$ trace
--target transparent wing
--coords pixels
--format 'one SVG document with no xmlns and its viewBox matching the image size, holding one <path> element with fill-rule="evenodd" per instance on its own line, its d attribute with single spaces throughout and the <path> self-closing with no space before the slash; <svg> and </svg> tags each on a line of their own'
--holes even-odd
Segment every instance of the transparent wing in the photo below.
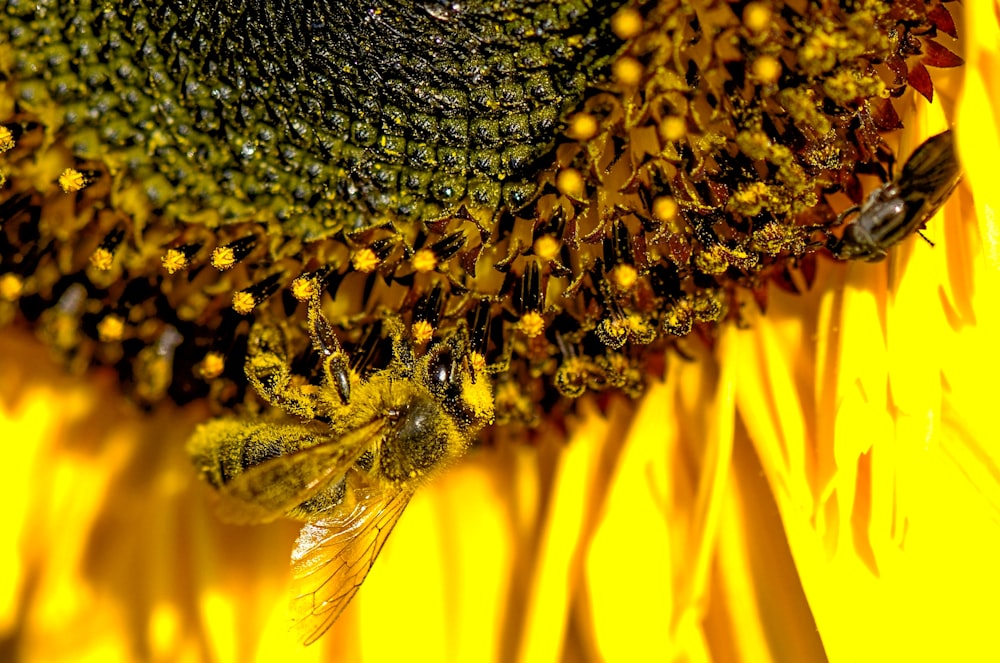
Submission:
<svg viewBox="0 0 1000 663">
<path fill-rule="evenodd" d="M 344 475 L 364 452 L 374 444 L 386 424 L 385 419 L 380 419 L 339 437 L 329 439 L 317 445 L 275 457 L 252 467 L 235 477 L 219 489 L 218 511 L 221 518 L 236 523 L 267 522 L 278 518 L 315 495 L 333 480 Z"/>
<path fill-rule="evenodd" d="M 906 201 L 907 209 L 902 225 L 904 235 L 923 228 L 926 223 L 948 199 L 961 178 L 962 170 L 955 148 L 953 133 L 949 130 L 928 139 L 918 147 L 904 165 L 903 172 L 899 180 L 900 197 Z"/>
<path fill-rule="evenodd" d="M 901 186 L 906 189 L 905 193 L 919 193 L 931 196 L 940 195 L 940 191 L 951 190 L 961 173 L 961 166 L 956 152 L 953 132 L 949 130 L 929 138 L 916 148 L 905 164 L 899 180 Z"/>
<path fill-rule="evenodd" d="M 359 589 L 389 535 L 412 496 L 412 489 L 381 491 L 375 489 L 359 488 L 348 492 L 357 499 L 352 505 L 346 504 L 339 514 L 306 524 L 300 532 L 292 554 L 293 577 L 291 607 L 294 630 L 305 645 L 313 643 L 329 629 Z"/>
</svg>

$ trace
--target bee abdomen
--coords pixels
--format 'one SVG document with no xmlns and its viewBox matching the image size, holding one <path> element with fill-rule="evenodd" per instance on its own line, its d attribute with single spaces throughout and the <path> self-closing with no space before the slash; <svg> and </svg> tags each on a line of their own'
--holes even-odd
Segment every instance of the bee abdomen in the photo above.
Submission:
<svg viewBox="0 0 1000 663">
<path fill-rule="evenodd" d="M 322 516 L 323 514 L 331 511 L 343 502 L 347 490 L 345 477 L 329 485 L 318 493 L 288 513 L 288 517 L 304 520 L 312 520 Z"/>
<path fill-rule="evenodd" d="M 310 445 L 314 438 L 312 431 L 300 425 L 281 425 L 268 422 L 245 421 L 237 419 L 223 419 L 204 424 L 198 427 L 188 444 L 188 451 L 199 474 L 215 488 L 220 488 L 248 469 L 276 457 L 293 452 Z"/>
</svg>

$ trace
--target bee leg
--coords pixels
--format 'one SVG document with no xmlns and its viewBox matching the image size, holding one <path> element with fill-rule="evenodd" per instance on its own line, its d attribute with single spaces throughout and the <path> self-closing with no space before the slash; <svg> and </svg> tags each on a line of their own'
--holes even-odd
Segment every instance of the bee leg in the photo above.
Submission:
<svg viewBox="0 0 1000 663">
<path fill-rule="evenodd" d="M 321 310 L 320 298 L 318 294 L 310 300 L 308 315 L 309 332 L 314 348 L 322 357 L 323 367 L 324 384 L 331 386 L 336 390 L 343 403 L 348 403 L 350 396 L 350 378 L 348 358 L 332 330 L 332 326 Z"/>
<path fill-rule="evenodd" d="M 486 372 L 490 374 L 503 374 L 509 372 L 513 350 L 513 344 L 505 342 L 503 350 L 501 355 L 496 362 L 486 367 Z"/>
<path fill-rule="evenodd" d="M 285 335 L 279 327 L 271 325 L 256 324 L 250 334 L 246 362 L 244 370 L 248 380 L 258 395 L 270 404 L 294 415 L 306 418 L 314 418 L 320 408 L 314 396 L 291 386 L 291 371 L 287 357 L 287 345 Z"/>
<path fill-rule="evenodd" d="M 829 249 L 830 242 L 836 239 L 831 233 L 825 233 L 824 237 L 820 240 L 813 240 L 805 243 L 803 252 L 795 256 L 797 259 L 803 256 L 816 251 L 825 247 Z"/>
<path fill-rule="evenodd" d="M 840 259 L 840 255 L 842 246 L 839 238 L 832 234 L 828 234 L 825 244 L 826 249 L 828 250 L 833 257 Z"/>
<path fill-rule="evenodd" d="M 932 247 L 935 247 L 935 243 L 925 236 L 922 230 L 916 230 L 917 234 L 926 242 Z"/>
<path fill-rule="evenodd" d="M 834 224 L 838 226 L 843 224 L 846 218 L 847 218 L 852 214 L 860 211 L 861 207 L 857 205 L 853 205 L 843 211 L 838 215 Z"/>
<path fill-rule="evenodd" d="M 401 369 L 404 375 L 408 376 L 412 375 L 416 364 L 416 360 L 412 346 L 406 339 L 405 328 L 400 320 L 392 316 L 388 316 L 382 321 L 391 342 L 392 352 L 392 364 Z"/>
<path fill-rule="evenodd" d="M 805 253 L 807 253 L 827 245 L 833 235 L 830 229 L 831 225 L 827 223 L 807 226 L 803 228 L 805 235 Z M 817 239 L 818 235 L 822 235 L 822 239 Z"/>
</svg>

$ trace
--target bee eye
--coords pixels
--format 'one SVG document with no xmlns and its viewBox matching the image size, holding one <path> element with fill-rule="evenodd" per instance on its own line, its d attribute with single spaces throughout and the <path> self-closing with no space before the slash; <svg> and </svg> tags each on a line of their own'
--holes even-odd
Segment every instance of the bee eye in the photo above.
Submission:
<svg viewBox="0 0 1000 663">
<path fill-rule="evenodd" d="M 455 373 L 456 369 L 455 357 L 451 348 L 445 347 L 439 351 L 433 359 L 429 362 L 427 375 L 430 388 L 435 391 L 443 391 L 452 386 L 456 379 Z"/>
</svg>

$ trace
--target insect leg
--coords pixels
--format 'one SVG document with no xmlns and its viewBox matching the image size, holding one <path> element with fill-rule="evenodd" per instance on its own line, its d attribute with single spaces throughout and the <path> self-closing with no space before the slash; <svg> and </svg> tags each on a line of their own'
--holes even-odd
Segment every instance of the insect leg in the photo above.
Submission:
<svg viewBox="0 0 1000 663">
<path fill-rule="evenodd" d="M 392 316 L 387 316 L 383 322 L 391 343 L 392 353 L 392 363 L 399 367 L 403 370 L 403 374 L 408 376 L 413 374 L 416 363 L 414 352 L 411 344 L 406 341 L 405 334 L 405 329 L 402 323 L 399 319 Z"/>
<path fill-rule="evenodd" d="M 350 376 L 348 358 L 333 332 L 331 324 L 322 312 L 320 296 L 318 294 L 310 300 L 308 314 L 309 332 L 315 349 L 322 356 L 324 383 L 335 388 L 343 403 L 349 402 L 350 394 Z"/>
<path fill-rule="evenodd" d="M 936 244 L 932 241 L 925 235 L 924 234 L 922 230 L 916 230 L 917 234 L 926 242 L 933 248 Z"/>
<path fill-rule="evenodd" d="M 272 405 L 280 408 L 291 414 L 307 418 L 314 418 L 320 406 L 315 397 L 309 393 L 291 386 L 291 371 L 287 356 L 287 343 L 283 331 L 275 325 L 256 324 L 251 331 L 244 370 L 249 382 L 259 396 Z"/>
</svg>

